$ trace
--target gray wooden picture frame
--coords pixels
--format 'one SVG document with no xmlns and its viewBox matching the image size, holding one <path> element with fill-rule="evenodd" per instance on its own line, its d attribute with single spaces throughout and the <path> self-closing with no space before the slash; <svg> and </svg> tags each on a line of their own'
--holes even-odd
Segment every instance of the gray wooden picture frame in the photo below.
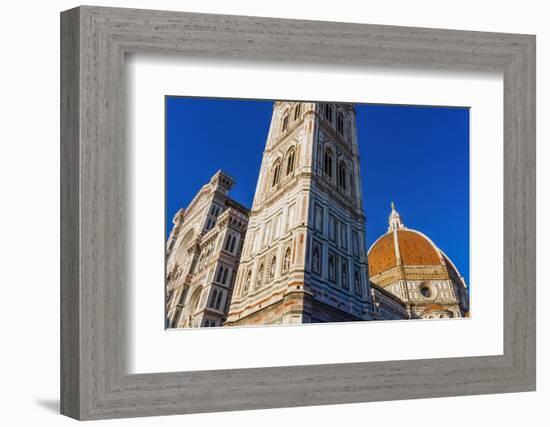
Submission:
<svg viewBox="0 0 550 427">
<path fill-rule="evenodd" d="M 84 6 L 61 13 L 61 413 L 81 420 L 237 410 L 526 391 L 535 389 L 535 36 L 525 35 L 417 28 L 95 7 Z M 306 64 L 375 65 L 461 70 L 490 70 L 504 73 L 504 319 L 504 355 L 493 356 L 301 366 L 128 375 L 125 369 L 126 330 L 124 297 L 127 274 L 126 173 L 124 60 L 127 53 L 175 54 L 182 56 L 290 61 Z"/>
</svg>

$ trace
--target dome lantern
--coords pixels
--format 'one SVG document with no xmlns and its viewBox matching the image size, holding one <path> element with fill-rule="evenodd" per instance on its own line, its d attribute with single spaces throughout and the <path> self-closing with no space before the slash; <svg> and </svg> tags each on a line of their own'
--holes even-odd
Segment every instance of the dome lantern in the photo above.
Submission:
<svg viewBox="0 0 550 427">
<path fill-rule="evenodd" d="M 392 200 L 391 205 L 391 212 L 388 220 L 389 224 L 388 232 L 389 231 L 391 231 L 399 229 L 405 228 L 401 218 L 400 214 L 396 211 L 394 202 Z"/>
</svg>

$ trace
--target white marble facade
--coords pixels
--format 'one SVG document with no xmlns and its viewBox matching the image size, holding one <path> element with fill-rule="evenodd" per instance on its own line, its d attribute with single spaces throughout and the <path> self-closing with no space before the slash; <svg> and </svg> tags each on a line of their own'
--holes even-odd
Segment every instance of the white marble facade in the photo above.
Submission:
<svg viewBox="0 0 550 427">
<path fill-rule="evenodd" d="M 248 209 L 229 198 L 228 193 L 234 183 L 233 179 L 219 170 L 198 193 L 186 209 L 181 209 L 175 216 L 173 221 L 174 225 L 167 243 L 166 282 L 166 311 L 168 328 L 189 327 L 208 327 L 221 326 L 225 321 L 231 298 L 244 237 L 248 221 Z"/>
<path fill-rule="evenodd" d="M 351 104 L 275 102 L 271 124 L 263 157 L 235 289 L 227 321 L 227 325 L 300 323 L 368 319 L 371 307 L 365 247 L 365 219 L 363 209 L 354 108 Z"/>
</svg>

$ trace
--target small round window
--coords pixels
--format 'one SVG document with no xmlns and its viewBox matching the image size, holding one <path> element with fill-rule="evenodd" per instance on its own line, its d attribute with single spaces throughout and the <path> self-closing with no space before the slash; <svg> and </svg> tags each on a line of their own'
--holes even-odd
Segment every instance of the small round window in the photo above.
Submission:
<svg viewBox="0 0 550 427">
<path fill-rule="evenodd" d="M 426 285 L 425 285 L 420 288 L 420 291 L 423 297 L 428 298 L 430 298 L 432 294 L 430 287 Z"/>
</svg>

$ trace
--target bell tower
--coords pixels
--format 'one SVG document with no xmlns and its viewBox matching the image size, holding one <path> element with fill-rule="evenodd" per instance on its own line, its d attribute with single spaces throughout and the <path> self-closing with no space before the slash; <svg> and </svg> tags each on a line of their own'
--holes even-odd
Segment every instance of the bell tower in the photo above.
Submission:
<svg viewBox="0 0 550 427">
<path fill-rule="evenodd" d="M 276 101 L 274 106 L 254 199 L 226 325 L 277 324 L 320 322 L 332 322 L 369 319 L 371 307 L 365 240 L 365 217 L 363 209 L 356 127 L 356 113 L 352 104 Z"/>
</svg>

